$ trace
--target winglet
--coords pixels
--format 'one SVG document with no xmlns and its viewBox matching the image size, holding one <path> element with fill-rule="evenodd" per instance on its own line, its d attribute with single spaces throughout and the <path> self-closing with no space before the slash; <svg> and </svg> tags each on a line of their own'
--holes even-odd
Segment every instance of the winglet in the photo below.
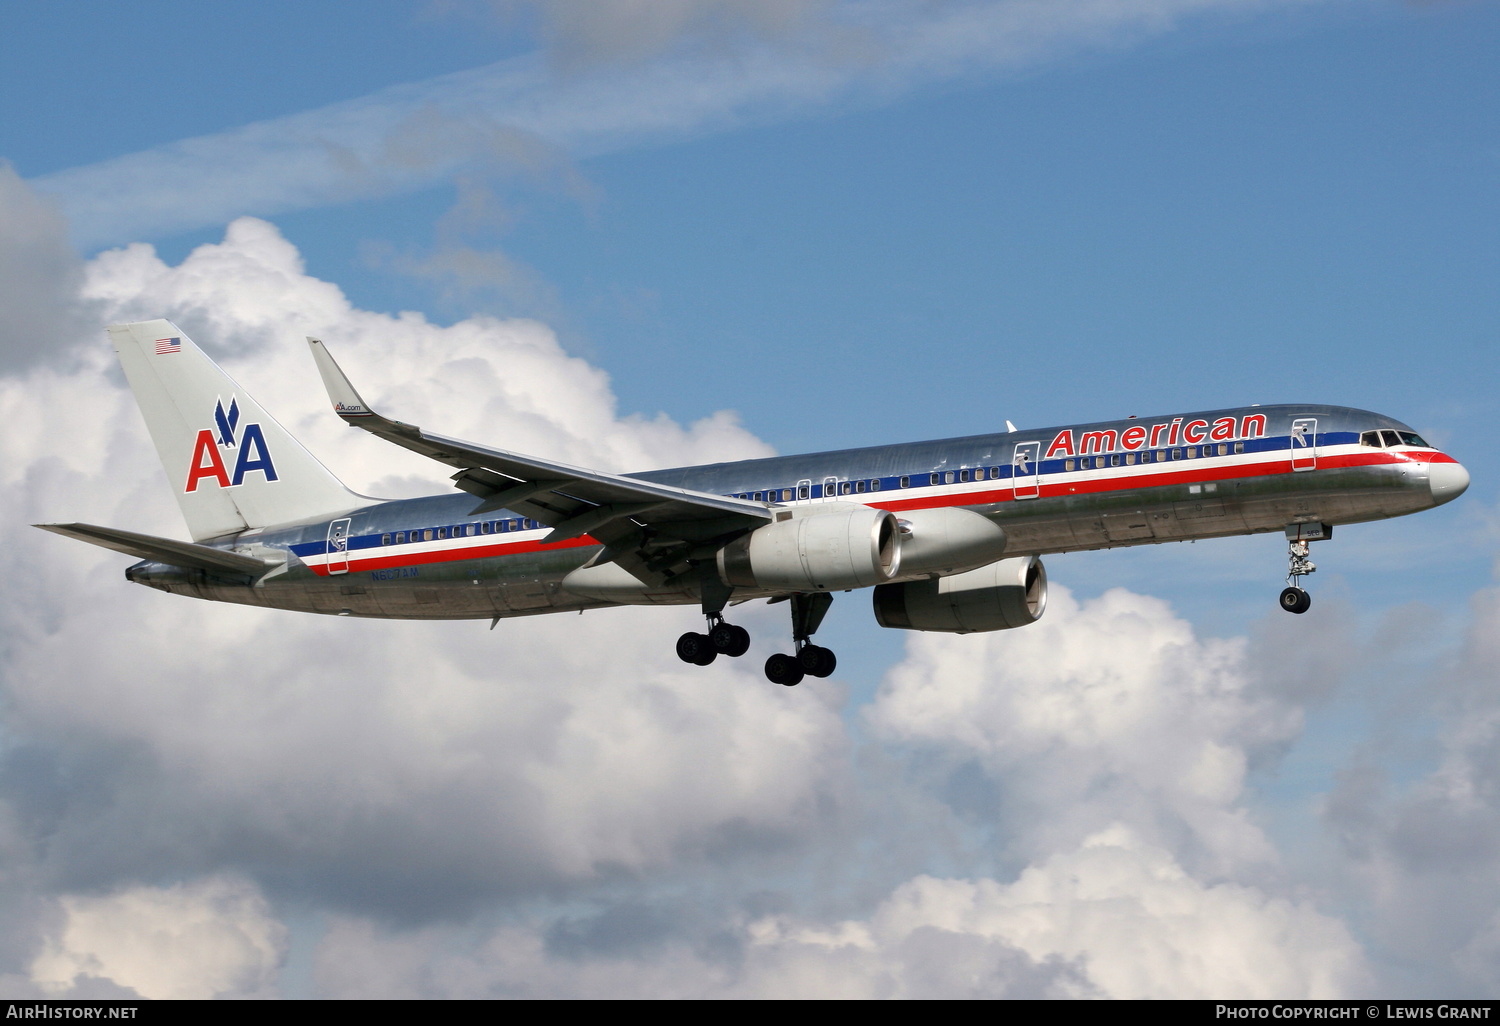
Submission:
<svg viewBox="0 0 1500 1026">
<path fill-rule="evenodd" d="M 373 411 L 365 402 L 333 358 L 322 341 L 312 337 L 306 337 L 335 412 L 349 425 L 359 427 L 381 436 L 387 436 L 391 433 L 413 437 L 420 436 L 418 427 L 387 418 Z"/>
<path fill-rule="evenodd" d="M 375 416 L 365 403 L 321 341 L 309 336 L 307 341 L 311 349 L 318 369 L 336 413 L 346 420 Z"/>
</svg>

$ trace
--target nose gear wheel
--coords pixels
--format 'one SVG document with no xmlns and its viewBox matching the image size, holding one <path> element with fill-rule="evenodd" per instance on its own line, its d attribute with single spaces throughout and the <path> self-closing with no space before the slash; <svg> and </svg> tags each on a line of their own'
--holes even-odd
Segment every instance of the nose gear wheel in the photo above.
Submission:
<svg viewBox="0 0 1500 1026">
<path fill-rule="evenodd" d="M 1310 559 L 1310 539 L 1302 536 L 1304 525 L 1292 525 L 1287 528 L 1288 542 L 1288 563 L 1287 586 L 1280 594 L 1279 603 L 1282 609 L 1295 614 L 1306 613 L 1312 604 L 1311 596 L 1301 586 L 1302 578 L 1316 571 L 1316 566 Z M 1326 537 L 1331 528 L 1323 527 L 1315 537 Z"/>
</svg>

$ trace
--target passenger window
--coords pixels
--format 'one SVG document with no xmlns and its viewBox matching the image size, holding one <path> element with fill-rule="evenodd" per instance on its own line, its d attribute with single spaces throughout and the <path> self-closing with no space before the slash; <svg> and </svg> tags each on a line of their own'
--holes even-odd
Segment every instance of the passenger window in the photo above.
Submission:
<svg viewBox="0 0 1500 1026">
<path fill-rule="evenodd" d="M 810 485 L 798 485 L 798 499 L 805 499 L 810 498 Z"/>
<path fill-rule="evenodd" d="M 866 492 L 868 486 L 866 481 L 861 481 L 857 482 L 856 489 L 857 494 Z"/>
<path fill-rule="evenodd" d="M 1064 467 L 1065 471 L 1073 471 L 1075 468 L 1075 461 L 1071 459 L 1064 459 Z"/>
<path fill-rule="evenodd" d="M 1124 459 L 1126 466 L 1134 465 L 1136 461 L 1136 453 L 1126 453 Z"/>
<path fill-rule="evenodd" d="M 381 545 L 390 545 L 392 541 L 392 536 L 389 534 L 383 534 L 381 540 Z"/>
<path fill-rule="evenodd" d="M 1244 451 L 1244 442 L 1235 442 L 1234 445 L 1233 450 L 1235 454 L 1242 454 Z"/>
<path fill-rule="evenodd" d="M 910 476 L 901 476 L 899 483 L 901 488 L 910 488 Z"/>
<path fill-rule="evenodd" d="M 872 479 L 870 483 L 870 491 L 879 491 L 883 488 L 882 479 L 876 478 L 878 479 Z"/>
</svg>

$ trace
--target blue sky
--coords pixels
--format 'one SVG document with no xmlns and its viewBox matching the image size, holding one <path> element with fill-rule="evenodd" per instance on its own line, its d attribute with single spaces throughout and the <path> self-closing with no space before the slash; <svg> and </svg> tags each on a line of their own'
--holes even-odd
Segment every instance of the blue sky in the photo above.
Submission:
<svg viewBox="0 0 1500 1026">
<path fill-rule="evenodd" d="M 676 0 L 659 4 L 390 2 L 361 5 L 268 3 L 233 11 L 185 3 L 14 5 L 0 22 L 0 153 L 23 182 L 49 260 L 91 282 L 64 307 L 222 325 L 249 374 L 295 375 L 298 334 L 268 335 L 277 316 L 336 341 L 345 325 L 362 383 L 412 357 L 379 340 L 368 319 L 412 310 L 434 329 L 524 319 L 556 334 L 559 373 L 515 370 L 517 391 L 566 396 L 569 372 L 603 372 L 617 411 L 599 459 L 733 459 L 756 442 L 792 452 L 1193 409 L 1293 401 L 1341 403 L 1398 416 L 1463 460 L 1475 480 L 1464 500 L 1412 519 L 1347 528 L 1316 550 L 1315 612 L 1295 623 L 1272 608 L 1285 563 L 1280 541 L 1261 538 L 1057 557 L 1050 574 L 1084 603 L 1066 640 L 1136 617 L 1148 633 L 1190 632 L 1198 666 L 1231 665 L 1265 701 L 1225 705 L 1210 747 L 1243 754 L 1247 784 L 1218 814 L 1259 824 L 1277 858 L 1249 869 L 1216 847 L 1195 806 L 1123 753 L 1107 774 L 1153 797 L 1122 828 L 1159 845 L 1207 896 L 1227 880 L 1293 917 L 1262 956 L 1270 992 L 1301 987 L 1275 961 L 1316 937 L 1349 957 L 1328 969 L 1331 993 L 1393 980 L 1404 993 L 1482 993 L 1500 947 L 1500 894 L 1444 928 L 1352 881 L 1408 873 L 1409 893 L 1446 909 L 1439 862 L 1453 886 L 1493 868 L 1497 842 L 1453 828 L 1450 861 L 1402 845 L 1445 785 L 1462 778 L 1479 792 L 1492 742 L 1460 727 L 1491 721 L 1493 577 L 1497 464 L 1489 438 L 1500 355 L 1500 7 L 1490 3 L 1284 0 L 945 3 Z M 680 853 L 564 878 L 486 886 L 464 933 L 421 932 L 322 884 L 316 859 L 222 849 L 156 879 L 125 866 L 30 891 L 101 936 L 135 886 L 159 909 L 230 908 L 261 930 L 253 986 L 227 982 L 215 992 L 373 993 L 379 964 L 434 965 L 474 939 L 471 968 L 530 928 L 557 965 L 598 956 L 571 992 L 564 972 L 530 993 L 625 993 L 615 948 L 562 943 L 595 909 L 599 938 L 623 915 L 699 951 L 727 923 L 778 915 L 745 949 L 789 951 L 838 919 L 871 930 L 914 884 L 880 859 L 858 860 L 833 889 L 853 895 L 834 913 L 810 897 L 837 854 L 893 843 L 901 870 L 953 880 L 980 876 L 1010 900 L 1030 874 L 1076 871 L 1099 849 L 1018 810 L 1045 791 L 1011 760 L 1023 737 L 986 747 L 917 723 L 902 695 L 965 656 L 875 628 L 860 597 L 845 597 L 824 629 L 841 662 L 834 741 L 839 830 L 755 822 L 772 862 Z M 1049 975 L 1045 955 L 1097 965 L 1119 950 L 1087 937 L 1029 949 L 1005 931 L 1001 993 L 1124 993 L 1098 973 Z M 431 427 L 503 446 L 534 438 L 576 463 L 591 442 L 570 411 L 553 443 L 528 420 L 464 410 Z M 85 948 L 41 931 L 9 939 L 13 979 L 58 980 Z M 7 670 L 20 738 L 64 767 L 81 755 L 28 704 L 16 657 Z M 66 338 L 52 364 L 7 355 L 18 396 L 43 390 L 36 375 L 90 373 L 83 334 Z M 226 225 L 245 216 L 269 221 L 306 268 L 291 270 L 265 238 L 225 244 Z M 888 798 L 943 841 L 853 825 Z M 774 993 L 790 979 L 758 962 L 720 993 Z M 1026 692 L 1010 665 L 1009 635 L 984 641 L 998 689 Z M 672 992 L 665 948 L 642 947 L 640 987 Z M 149 243 L 166 266 L 129 271 L 109 251 Z M 34 476 L 60 459 L 41 442 L 8 457 Z M 497 970 L 468 992 L 529 993 L 520 978 Z M 914 993 L 946 992 L 910 963 L 889 971 Z M 673 874 L 692 880 L 706 913 L 682 914 Z M 736 411 L 743 434 L 691 429 L 721 410 Z M 354 312 L 323 313 L 317 280 L 337 286 Z M 242 265 L 270 270 L 204 284 L 202 268 Z M 640 425 L 660 416 L 688 433 L 651 442 Z M 125 418 L 99 428 L 109 445 L 130 446 Z M 123 592 L 116 617 L 143 615 L 147 597 Z M 412 402 L 442 408 L 435 385 L 412 384 Z M 1147 604 L 1127 609 L 1100 597 L 1119 586 Z M 1399 937 L 1436 935 L 1425 963 Z M 233 313 L 208 310 L 215 295 L 245 297 Z M 1193 993 L 1188 969 L 1157 993 Z M 211 621 L 230 647 L 234 609 Z M 779 896 L 757 912 L 758 882 Z M 43 265 L 21 247 L 10 267 Z M 34 636 L 21 610 L 12 637 Z"/>
</svg>

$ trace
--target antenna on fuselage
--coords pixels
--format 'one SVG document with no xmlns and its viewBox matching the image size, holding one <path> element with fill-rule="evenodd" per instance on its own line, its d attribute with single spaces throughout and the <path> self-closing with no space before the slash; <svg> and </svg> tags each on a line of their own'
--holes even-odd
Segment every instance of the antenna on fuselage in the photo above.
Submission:
<svg viewBox="0 0 1500 1026">
<path fill-rule="evenodd" d="M 1017 429 L 1011 421 L 1007 419 L 1005 422 L 1008 432 L 1013 433 L 1017 431 Z"/>
</svg>

